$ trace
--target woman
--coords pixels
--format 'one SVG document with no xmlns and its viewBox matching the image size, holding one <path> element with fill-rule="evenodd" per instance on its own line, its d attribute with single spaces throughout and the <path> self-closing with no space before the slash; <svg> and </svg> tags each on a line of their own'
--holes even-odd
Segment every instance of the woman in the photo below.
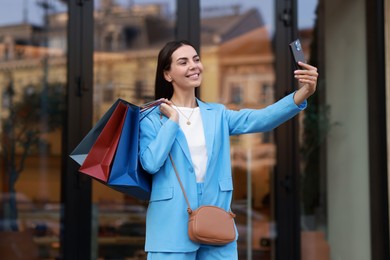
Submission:
<svg viewBox="0 0 390 260">
<path fill-rule="evenodd" d="M 294 116 L 306 107 L 306 99 L 315 92 L 318 74 L 315 67 L 301 63 L 304 70 L 295 70 L 295 76 L 301 84 L 300 89 L 268 107 L 260 110 L 246 109 L 238 111 L 227 110 L 222 104 L 204 103 L 195 97 L 195 89 L 201 85 L 203 68 L 200 58 L 195 49 L 188 41 L 174 41 L 166 44 L 159 54 L 157 67 L 155 87 L 155 99 L 164 98 L 164 102 L 159 107 L 148 114 L 140 123 L 140 161 L 143 168 L 153 176 L 151 197 L 147 213 L 145 249 L 148 253 L 148 259 L 178 260 L 183 259 L 238 259 L 236 241 L 222 246 L 213 246 L 194 243 L 189 238 L 187 232 L 188 215 L 186 202 L 169 157 L 171 154 L 192 208 L 195 209 L 202 205 L 215 205 L 229 211 L 232 198 L 233 185 L 231 171 L 229 136 L 248 133 L 269 131 Z"/>
</svg>

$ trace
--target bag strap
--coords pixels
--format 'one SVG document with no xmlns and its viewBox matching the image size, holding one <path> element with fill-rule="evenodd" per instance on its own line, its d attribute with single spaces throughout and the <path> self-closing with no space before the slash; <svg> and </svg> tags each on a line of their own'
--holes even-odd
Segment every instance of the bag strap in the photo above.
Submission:
<svg viewBox="0 0 390 260">
<path fill-rule="evenodd" d="M 175 172 L 176 176 L 178 180 L 182 191 L 186 201 L 188 208 L 187 207 L 187 211 L 190 215 L 192 212 L 192 208 L 191 210 L 190 204 L 188 198 L 184 189 L 184 187 L 181 181 L 181 179 L 178 173 L 176 166 L 174 162 L 171 154 L 169 152 L 169 157 Z"/>
<path fill-rule="evenodd" d="M 187 212 L 190 214 L 192 214 L 193 211 L 192 210 L 187 196 L 183 185 L 181 179 L 179 175 L 175 164 L 172 157 L 171 153 L 169 153 L 169 157 L 173 167 L 174 171 L 179 183 L 183 194 L 186 201 L 187 207 Z M 160 121 L 162 118 L 162 114 L 160 114 Z M 160 123 L 162 124 L 161 120 Z"/>
<path fill-rule="evenodd" d="M 148 111 L 147 113 L 141 116 L 139 122 L 140 122 L 146 117 L 155 109 L 162 103 L 164 99 L 162 98 L 160 98 L 160 99 L 149 102 L 144 104 L 140 106 L 139 105 L 140 110 L 140 114 L 143 114 L 143 112 Z"/>
<path fill-rule="evenodd" d="M 175 165 L 172 157 L 170 153 L 169 152 L 169 156 L 175 172 L 176 176 L 178 180 L 184 196 L 188 207 L 187 210 L 187 212 L 191 215 L 193 211 L 192 210 L 190 206 L 190 204 L 187 196 L 182 183 L 179 175 Z M 237 217 L 236 216 L 232 211 L 228 211 L 228 214 L 233 218 Z"/>
</svg>

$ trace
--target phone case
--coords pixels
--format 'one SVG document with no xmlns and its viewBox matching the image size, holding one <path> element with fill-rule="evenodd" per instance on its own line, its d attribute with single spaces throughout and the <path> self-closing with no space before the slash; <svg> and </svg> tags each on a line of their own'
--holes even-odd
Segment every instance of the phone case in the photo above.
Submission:
<svg viewBox="0 0 390 260">
<path fill-rule="evenodd" d="M 306 61 L 302 48 L 301 44 L 299 39 L 296 39 L 296 40 L 290 43 L 289 46 L 294 60 L 294 64 L 297 70 L 301 68 L 298 64 L 299 61 L 306 63 Z"/>
</svg>

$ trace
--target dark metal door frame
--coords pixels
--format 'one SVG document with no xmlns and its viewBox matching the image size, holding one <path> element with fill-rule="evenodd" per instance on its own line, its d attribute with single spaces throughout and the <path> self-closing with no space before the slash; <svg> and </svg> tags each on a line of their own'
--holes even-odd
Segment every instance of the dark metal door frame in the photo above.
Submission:
<svg viewBox="0 0 390 260">
<path fill-rule="evenodd" d="M 389 198 L 387 155 L 387 125 L 386 102 L 386 55 L 384 5 L 384 0 L 366 0 L 366 23 L 367 45 L 367 81 L 369 133 L 369 166 L 370 188 L 370 207 L 371 241 L 371 259 L 390 259 L 389 218 Z"/>
<path fill-rule="evenodd" d="M 274 182 L 274 190 L 275 206 L 274 210 L 277 227 L 277 236 L 275 242 L 275 259 L 286 260 L 300 260 L 300 211 L 299 188 L 299 161 L 298 154 L 299 150 L 298 135 L 299 131 L 297 117 L 280 126 L 274 131 L 277 150 L 277 166 L 275 167 Z M 294 40 L 297 36 L 297 0 L 275 0 L 275 35 L 273 40 L 275 57 L 276 84 L 275 89 L 276 99 L 278 100 L 295 90 L 294 86 L 296 83 L 293 76 L 293 65 L 288 47 L 288 44 Z"/>
<path fill-rule="evenodd" d="M 201 26 L 200 22 L 200 0 L 176 0 L 177 9 L 176 26 L 175 36 L 176 40 L 186 40 L 192 43 L 199 54 L 200 52 L 200 37 L 201 32 L 200 31 Z M 200 95 L 200 88 L 196 88 L 195 91 L 196 96 L 199 97 Z"/>
<path fill-rule="evenodd" d="M 61 224 L 61 255 L 62 259 L 74 260 L 79 259 L 91 260 L 91 225 L 92 217 L 91 213 L 92 197 L 91 179 L 78 173 L 78 165 L 74 162 L 68 156 L 90 129 L 92 125 L 93 62 L 93 0 L 73 0 L 68 2 L 68 33 L 67 37 L 68 41 L 67 90 L 67 109 L 63 131 L 63 147 L 62 151 L 63 155 L 61 185 L 61 201 L 62 205 Z"/>
<path fill-rule="evenodd" d="M 199 53 L 200 49 L 200 0 L 176 0 L 177 7 L 176 28 L 175 36 L 177 40 L 187 40 L 191 42 Z"/>
</svg>

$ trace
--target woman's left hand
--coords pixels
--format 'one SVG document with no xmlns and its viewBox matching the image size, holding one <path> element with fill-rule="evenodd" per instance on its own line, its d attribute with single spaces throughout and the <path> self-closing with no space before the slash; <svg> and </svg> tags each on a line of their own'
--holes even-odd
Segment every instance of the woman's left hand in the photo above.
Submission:
<svg viewBox="0 0 390 260">
<path fill-rule="evenodd" d="M 316 90 L 318 75 L 317 68 L 308 64 L 300 62 L 298 63 L 302 68 L 303 69 L 295 70 L 294 73 L 294 77 L 298 80 L 300 87 L 298 91 L 296 92 L 294 96 L 294 100 L 296 104 L 300 104 L 314 93 Z"/>
</svg>

